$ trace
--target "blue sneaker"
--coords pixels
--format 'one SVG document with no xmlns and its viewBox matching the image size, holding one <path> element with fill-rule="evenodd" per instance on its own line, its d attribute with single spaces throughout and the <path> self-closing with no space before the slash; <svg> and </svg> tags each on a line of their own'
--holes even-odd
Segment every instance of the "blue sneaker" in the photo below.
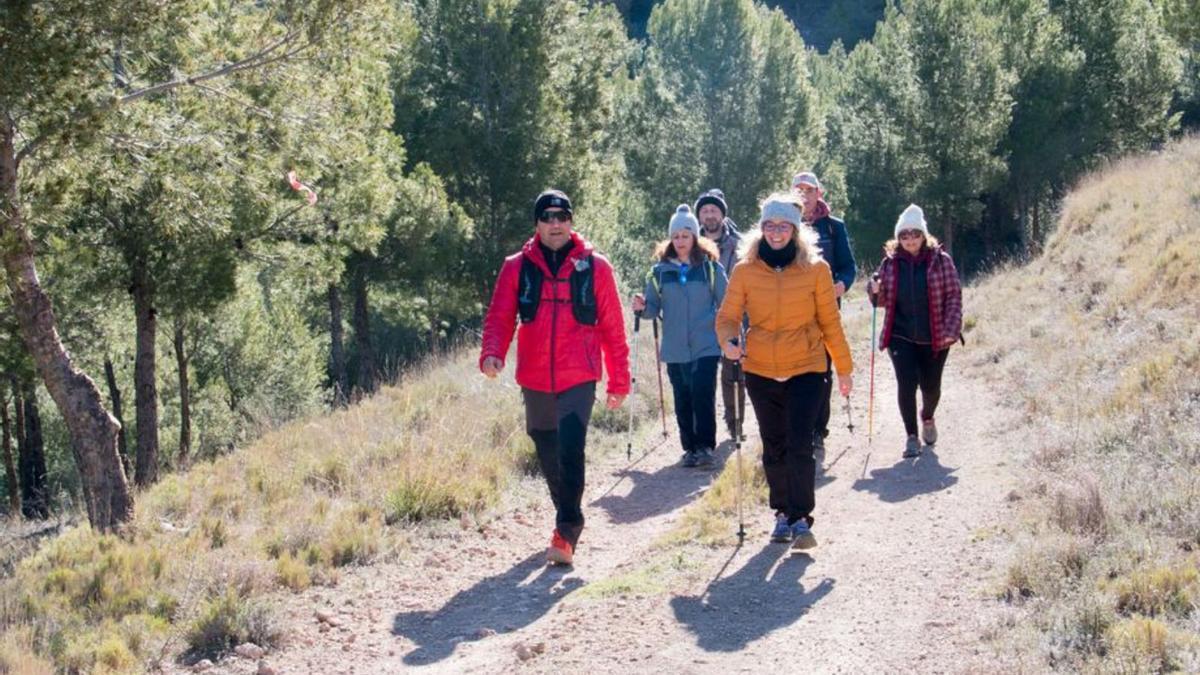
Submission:
<svg viewBox="0 0 1200 675">
<path fill-rule="evenodd" d="M 777 543 L 790 543 L 793 538 L 793 528 L 788 524 L 786 515 L 782 514 L 777 514 L 774 528 L 771 534 L 771 541 Z"/>
<path fill-rule="evenodd" d="M 813 548 L 817 545 L 817 541 L 811 530 L 806 519 L 801 518 L 790 527 L 793 538 L 792 548 L 795 550 L 801 550 Z"/>
</svg>

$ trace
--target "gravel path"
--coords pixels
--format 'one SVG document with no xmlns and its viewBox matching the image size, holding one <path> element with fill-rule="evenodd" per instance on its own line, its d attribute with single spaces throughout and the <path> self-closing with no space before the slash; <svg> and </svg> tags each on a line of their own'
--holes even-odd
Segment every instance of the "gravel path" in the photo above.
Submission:
<svg viewBox="0 0 1200 675">
<path fill-rule="evenodd" d="M 857 350 L 856 434 L 847 432 L 844 412 L 836 411 L 817 493 L 819 547 L 804 555 L 766 541 L 771 517 L 763 504 L 747 508 L 748 535 L 742 547 L 663 546 L 660 539 L 710 484 L 717 470 L 680 469 L 673 437 L 661 443 L 661 426 L 643 425 L 641 449 L 660 444 L 630 467 L 616 438 L 590 452 L 585 513 L 589 520 L 573 569 L 545 567 L 542 556 L 554 518 L 539 478 L 524 481 L 487 522 L 466 521 L 423 528 L 397 560 L 347 571 L 338 586 L 282 597 L 289 644 L 265 659 L 279 673 L 381 673 L 415 669 L 437 672 L 818 672 L 994 672 L 1004 667 L 994 649 L 980 640 L 1002 618 L 1003 606 L 994 599 L 1003 571 L 1022 432 L 1020 420 L 1003 408 L 989 384 L 967 375 L 970 353 L 955 351 L 948 364 L 939 421 L 941 441 L 915 460 L 902 460 L 903 432 L 895 406 L 894 380 L 885 354 L 878 359 L 875 441 L 866 444 L 866 348 Z M 250 660 L 228 659 L 214 670 L 254 672 Z M 756 461 L 759 443 L 751 426 L 746 459 Z M 726 441 L 717 454 L 725 460 L 733 449 Z M 314 618 L 318 609 L 331 620 Z"/>
</svg>

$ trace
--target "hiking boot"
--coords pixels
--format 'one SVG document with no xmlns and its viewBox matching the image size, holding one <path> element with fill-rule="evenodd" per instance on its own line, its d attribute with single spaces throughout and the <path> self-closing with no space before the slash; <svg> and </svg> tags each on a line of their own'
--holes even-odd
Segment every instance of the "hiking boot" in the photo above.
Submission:
<svg viewBox="0 0 1200 675">
<path fill-rule="evenodd" d="M 699 459 L 697 452 L 689 450 L 685 452 L 681 460 L 680 465 L 686 468 L 696 467 Z"/>
<path fill-rule="evenodd" d="M 936 443 L 938 435 L 936 426 L 933 419 L 926 420 L 923 420 L 921 434 L 923 440 L 926 445 L 933 445 Z"/>
<path fill-rule="evenodd" d="M 907 439 L 903 456 L 905 458 L 915 458 L 921 454 L 921 447 L 919 439 L 916 435 L 909 435 Z"/>
<path fill-rule="evenodd" d="M 572 565 L 574 547 L 566 539 L 562 537 L 556 528 L 553 533 L 551 541 L 546 553 L 548 563 L 560 565 Z"/>
<path fill-rule="evenodd" d="M 715 461 L 711 449 L 707 448 L 702 448 L 694 453 L 696 460 L 695 466 L 702 467 L 710 467 L 714 465 Z"/>
<path fill-rule="evenodd" d="M 787 517 L 783 514 L 777 514 L 774 528 L 771 534 L 771 541 L 777 543 L 791 543 L 793 536 L 793 532 L 792 528 L 787 521 Z"/>
<path fill-rule="evenodd" d="M 792 525 L 791 528 L 793 539 L 792 550 L 803 550 L 812 548 L 817 545 L 817 541 L 806 519 L 802 518 Z"/>
</svg>

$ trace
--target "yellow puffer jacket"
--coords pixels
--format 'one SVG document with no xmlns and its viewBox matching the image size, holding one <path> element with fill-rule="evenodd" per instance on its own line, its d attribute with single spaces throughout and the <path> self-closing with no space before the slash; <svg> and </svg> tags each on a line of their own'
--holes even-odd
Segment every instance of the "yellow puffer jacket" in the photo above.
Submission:
<svg viewBox="0 0 1200 675">
<path fill-rule="evenodd" d="M 758 258 L 760 235 L 747 240 L 744 259 L 736 265 L 716 319 L 716 331 L 722 345 L 738 337 L 743 312 L 749 317 L 744 367 L 747 372 L 776 379 L 783 379 L 805 373 L 824 372 L 826 368 L 826 348 L 832 356 L 835 370 L 841 376 L 850 374 L 853 368 L 850 350 L 842 329 L 829 266 L 819 255 L 815 245 L 802 236 L 797 237 L 797 256 L 791 264 L 777 271 Z"/>
</svg>

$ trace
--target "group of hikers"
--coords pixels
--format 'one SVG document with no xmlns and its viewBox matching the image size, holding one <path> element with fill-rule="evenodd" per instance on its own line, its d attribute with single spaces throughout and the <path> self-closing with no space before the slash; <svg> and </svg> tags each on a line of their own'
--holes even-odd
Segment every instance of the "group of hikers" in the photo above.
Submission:
<svg viewBox="0 0 1200 675">
<path fill-rule="evenodd" d="M 855 281 L 857 271 L 845 222 L 832 216 L 817 175 L 807 171 L 793 177 L 790 191 L 772 194 L 761 203 L 757 225 L 744 235 L 730 218 L 725 195 L 718 188 L 701 193 L 692 206 L 681 203 L 670 217 L 667 238 L 656 246 L 642 292 L 630 299 L 636 316 L 662 322 L 663 338 L 658 358 L 667 364 L 684 467 L 710 467 L 715 463 L 718 362 L 726 430 L 739 443 L 747 392 L 758 424 L 773 523 L 770 540 L 806 550 L 817 545 L 813 534 L 816 466 L 828 434 L 834 378 L 842 397 L 851 395 L 854 365 L 840 319 L 841 299 Z M 503 370 L 513 334 L 517 332 L 516 379 L 524 399 L 527 426 L 557 514 L 547 556 L 548 562 L 571 565 L 582 530 L 586 435 L 598 380 L 607 372 L 607 408 L 617 409 L 630 392 L 631 380 L 623 307 L 611 263 L 574 230 L 570 197 L 557 189 L 538 194 L 533 206 L 535 233 L 501 268 L 484 324 L 479 369 L 493 379 Z M 942 372 L 951 346 L 962 337 L 961 287 L 952 258 L 930 233 L 921 208 L 911 204 L 899 217 L 879 267 L 866 286 L 870 302 L 885 311 L 878 347 L 889 352 L 896 376 L 899 408 L 907 435 L 902 457 L 916 457 L 938 439 L 934 417 L 940 396 Z M 918 416 L 916 397 L 919 389 L 923 402 Z"/>
</svg>

